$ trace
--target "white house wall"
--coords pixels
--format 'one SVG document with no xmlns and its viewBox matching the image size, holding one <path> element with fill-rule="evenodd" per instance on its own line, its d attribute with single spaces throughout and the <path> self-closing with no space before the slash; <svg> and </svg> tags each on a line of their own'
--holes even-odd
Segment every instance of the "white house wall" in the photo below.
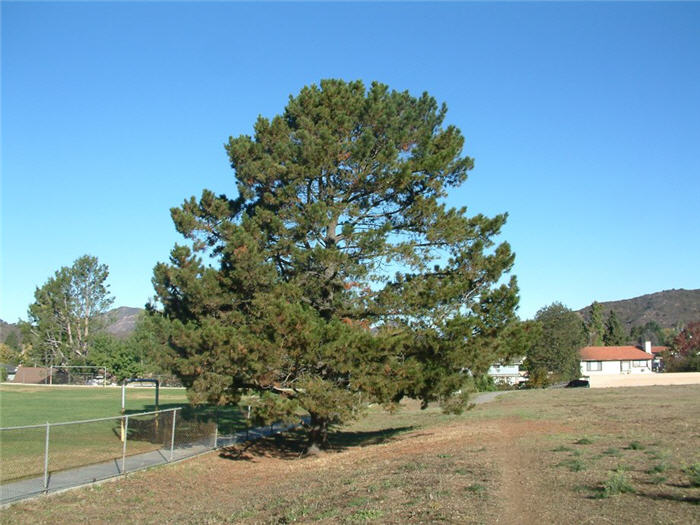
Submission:
<svg viewBox="0 0 700 525">
<path fill-rule="evenodd" d="M 518 384 L 521 379 L 518 363 L 513 365 L 494 365 L 489 368 L 487 374 L 493 378 L 495 383 L 514 385 Z"/>
<path fill-rule="evenodd" d="M 627 361 L 629 364 L 629 368 L 623 371 L 621 368 L 621 361 L 602 361 L 602 367 L 600 371 L 588 370 L 586 366 L 587 361 L 581 361 L 581 376 L 613 375 L 641 374 L 642 373 L 651 373 L 651 360 L 646 360 L 644 366 L 633 366 L 634 361 Z"/>
</svg>

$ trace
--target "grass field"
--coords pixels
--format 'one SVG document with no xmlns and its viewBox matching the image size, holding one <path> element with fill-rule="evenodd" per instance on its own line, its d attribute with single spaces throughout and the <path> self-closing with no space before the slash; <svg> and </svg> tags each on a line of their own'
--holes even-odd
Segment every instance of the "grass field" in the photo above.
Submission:
<svg viewBox="0 0 700 525">
<path fill-rule="evenodd" d="M 0 427 L 29 425 L 91 419 L 121 415 L 121 388 L 107 387 L 62 387 L 15 385 L 0 385 Z M 128 412 L 140 412 L 154 410 L 155 388 L 134 387 L 126 390 L 126 408 Z M 162 388 L 159 395 L 160 409 L 189 405 L 184 389 Z"/>
<path fill-rule="evenodd" d="M 113 417 L 121 414 L 121 389 L 96 387 L 61 387 L 2 385 L 0 389 L 0 427 L 9 427 Z M 61 426 L 52 426 L 50 430 L 50 472 L 121 457 L 122 449 L 120 420 L 112 420 Z M 29 429 L 0 431 L 0 482 L 42 475 L 44 467 L 45 427 Z M 164 389 L 160 390 L 159 409 L 182 407 L 178 417 L 183 421 L 217 421 L 221 433 L 229 433 L 244 427 L 242 413 L 235 407 L 217 409 L 209 406 L 190 407 L 184 389 Z M 136 387 L 126 389 L 126 413 L 131 414 L 154 410 L 155 390 L 151 388 Z M 157 449 L 163 444 L 153 439 L 130 439 L 128 450 L 129 455 Z M 170 423 L 172 415 L 162 417 L 161 428 Z M 134 422 L 147 417 L 132 417 L 132 427 L 136 426 Z"/>
<path fill-rule="evenodd" d="M 359 523 L 364 522 L 387 523 L 491 523 L 686 524 L 700 521 L 700 386 L 675 386 L 594 390 L 585 389 L 512 392 L 459 416 L 446 416 L 432 408 L 422 411 L 411 401 L 395 416 L 373 409 L 362 420 L 332 434 L 335 450 L 312 457 L 300 457 L 302 436 L 295 434 L 262 441 L 245 450 L 233 448 L 173 465 L 131 475 L 127 479 L 15 505 L 3 511 L 3 523 L 71 523 L 78 515 L 85 522 L 160 523 Z"/>
</svg>

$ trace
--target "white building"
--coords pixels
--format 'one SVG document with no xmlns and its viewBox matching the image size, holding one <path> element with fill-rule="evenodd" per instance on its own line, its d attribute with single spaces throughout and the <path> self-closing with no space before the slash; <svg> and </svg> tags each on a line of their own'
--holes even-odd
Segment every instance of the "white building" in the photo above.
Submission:
<svg viewBox="0 0 700 525">
<path fill-rule="evenodd" d="M 611 375 L 651 373 L 653 356 L 650 343 L 646 343 L 645 347 L 647 351 L 642 350 L 633 346 L 591 346 L 583 348 L 579 351 L 580 355 L 581 376 Z"/>
<path fill-rule="evenodd" d="M 487 374 L 493 378 L 495 384 L 501 384 L 516 385 L 527 380 L 524 376 L 524 372 L 520 371 L 520 366 L 524 360 L 520 360 L 515 362 L 504 364 L 493 364 L 488 370 Z"/>
</svg>

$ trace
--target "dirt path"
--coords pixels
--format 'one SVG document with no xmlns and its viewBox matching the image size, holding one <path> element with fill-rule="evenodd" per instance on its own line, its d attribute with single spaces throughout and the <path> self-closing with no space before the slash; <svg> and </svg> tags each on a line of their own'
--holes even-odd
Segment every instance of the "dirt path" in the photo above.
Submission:
<svg viewBox="0 0 700 525">
<path fill-rule="evenodd" d="M 498 421 L 498 433 L 493 445 L 494 462 L 496 471 L 501 473 L 501 486 L 495 500 L 500 502 L 499 516 L 494 522 L 508 525 L 515 524 L 522 525 L 546 523 L 547 519 L 542 510 L 548 506 L 541 504 L 549 498 L 545 487 L 541 485 L 541 476 L 537 472 L 543 468 L 541 460 L 528 444 L 527 440 L 539 434 L 552 432 L 554 429 L 552 424 L 534 421 L 519 421 L 508 419 Z"/>
</svg>

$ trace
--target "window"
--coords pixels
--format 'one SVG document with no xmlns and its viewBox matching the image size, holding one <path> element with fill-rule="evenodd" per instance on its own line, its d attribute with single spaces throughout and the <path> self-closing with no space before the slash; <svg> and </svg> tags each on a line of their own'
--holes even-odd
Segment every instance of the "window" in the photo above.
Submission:
<svg viewBox="0 0 700 525">
<path fill-rule="evenodd" d="M 587 361 L 586 364 L 586 370 L 589 371 L 601 371 L 602 369 L 602 362 L 600 361 Z"/>
<path fill-rule="evenodd" d="M 646 367 L 648 366 L 646 360 L 634 360 L 632 366 L 635 367 Z"/>
</svg>

